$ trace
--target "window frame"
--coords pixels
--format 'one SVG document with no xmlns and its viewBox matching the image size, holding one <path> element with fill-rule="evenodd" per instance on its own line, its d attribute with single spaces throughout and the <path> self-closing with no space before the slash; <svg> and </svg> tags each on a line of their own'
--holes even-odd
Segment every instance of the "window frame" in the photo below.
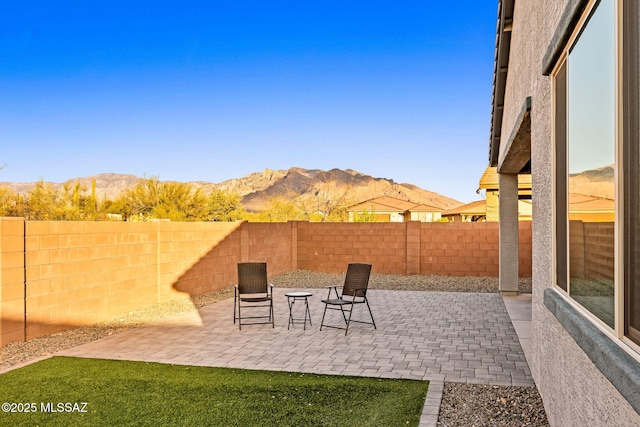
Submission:
<svg viewBox="0 0 640 427">
<path fill-rule="evenodd" d="M 637 1 L 629 1 L 624 4 L 624 15 L 618 17 L 624 28 L 624 33 L 622 37 L 620 53 L 626 60 L 620 65 L 620 78 L 626 91 L 621 91 L 621 102 L 619 106 L 624 114 L 623 118 L 624 122 L 620 124 L 620 131 L 625 139 L 621 152 L 621 163 L 625 171 L 625 176 L 631 182 L 636 182 L 629 190 L 621 188 L 624 205 L 627 209 L 623 213 L 622 218 L 623 224 L 632 224 L 640 219 L 640 196 L 637 192 L 640 188 L 640 147 L 632 141 L 640 141 L 640 59 L 638 54 L 640 46 L 640 7 Z M 620 327 L 624 338 L 633 343 L 636 347 L 640 349 L 640 329 L 632 328 L 630 315 L 632 308 L 632 288 L 630 284 L 634 276 L 640 276 L 640 266 L 628 261 L 623 267 L 624 281 L 624 288 L 619 302 L 622 310 Z M 629 260 L 636 259 L 640 254 L 640 230 L 635 231 L 630 227 L 623 227 L 622 234 L 624 240 L 622 249 Z M 634 292 L 640 292 L 640 285 L 636 285 Z M 624 187 L 626 181 L 621 179 L 621 186 Z M 635 200 L 632 195 L 632 191 L 636 191 Z"/>
<path fill-rule="evenodd" d="M 629 24 L 629 19 L 639 18 L 628 18 L 622 11 L 633 9 L 623 0 L 614 0 L 614 38 L 616 45 L 614 49 L 614 83 L 615 91 L 614 108 L 615 150 L 614 154 L 615 168 L 614 279 L 614 324 L 613 329 L 594 314 L 571 297 L 570 292 L 569 222 L 568 163 L 569 159 L 567 134 L 568 126 L 568 69 L 567 64 L 571 51 L 578 41 L 601 0 L 589 0 L 562 48 L 550 73 L 552 94 L 552 112 L 553 212 L 552 217 L 553 225 L 552 252 L 553 286 L 567 301 L 573 307 L 590 321 L 600 330 L 623 348 L 636 359 L 640 361 L 640 339 L 635 341 L 629 337 L 627 331 L 629 323 L 630 287 L 624 285 L 629 274 L 630 268 L 625 255 L 634 253 L 628 246 L 629 230 L 625 230 L 625 222 L 629 222 L 630 213 L 624 210 L 625 206 L 630 206 L 628 197 L 624 192 L 625 170 L 632 160 L 625 156 L 629 151 L 629 122 L 634 120 L 626 116 L 625 106 L 634 105 L 640 102 L 640 96 L 624 94 L 623 87 L 631 73 L 623 61 L 625 45 L 625 24 L 637 31 L 637 22 Z M 630 39 L 638 34 L 634 33 L 626 36 Z M 640 253 L 640 246 L 634 252 Z M 636 114 L 636 127 L 639 118 Z M 557 80 L 563 76 L 562 82 Z"/>
</svg>

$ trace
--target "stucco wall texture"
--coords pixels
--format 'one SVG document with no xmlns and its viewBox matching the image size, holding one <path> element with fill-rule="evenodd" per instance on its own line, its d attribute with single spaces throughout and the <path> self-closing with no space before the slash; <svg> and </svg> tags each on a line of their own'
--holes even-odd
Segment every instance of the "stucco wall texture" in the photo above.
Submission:
<svg viewBox="0 0 640 427">
<path fill-rule="evenodd" d="M 534 1 L 516 1 L 515 5 L 503 121 L 501 135 L 510 135 L 517 117 L 527 96 L 532 96 L 531 119 L 532 123 L 531 138 L 533 213 L 532 271 L 533 283 L 532 328 L 533 342 L 532 373 L 542 396 L 550 423 L 554 426 L 640 426 L 640 417 L 605 377 L 599 371 L 543 304 L 543 290 L 553 284 L 552 238 L 553 234 L 553 182 L 552 95 L 551 78 L 542 75 L 542 61 L 568 0 L 539 0 Z"/>
</svg>

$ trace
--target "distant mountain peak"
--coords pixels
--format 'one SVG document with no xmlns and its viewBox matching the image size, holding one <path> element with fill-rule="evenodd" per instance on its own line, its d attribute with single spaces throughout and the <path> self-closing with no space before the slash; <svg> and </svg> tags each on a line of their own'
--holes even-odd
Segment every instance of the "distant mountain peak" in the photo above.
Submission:
<svg viewBox="0 0 640 427">
<path fill-rule="evenodd" d="M 381 196 L 389 196 L 420 204 L 424 204 L 448 209 L 462 205 L 459 201 L 431 191 L 423 189 L 413 184 L 399 184 L 390 179 L 373 177 L 351 169 L 344 170 L 336 168 L 326 171 L 319 169 L 308 169 L 293 167 L 286 170 L 275 170 L 267 168 L 260 172 L 253 172 L 243 177 L 226 180 L 217 184 L 205 181 L 192 181 L 193 184 L 206 190 L 219 189 L 240 194 L 244 205 L 248 211 L 258 211 L 266 208 L 273 199 L 281 198 L 290 199 L 317 197 L 321 196 L 325 198 L 340 197 L 346 203 L 355 204 Z M 127 189 L 136 185 L 141 178 L 130 174 L 102 173 L 86 177 L 74 178 L 67 181 L 78 182 L 90 191 L 94 179 L 96 183 L 96 196 L 100 199 L 114 199 Z M 35 186 L 35 182 L 29 183 L 15 183 L 5 182 L 0 185 L 6 185 L 20 193 L 26 193 Z M 58 187 L 64 183 L 49 183 Z"/>
<path fill-rule="evenodd" d="M 344 170 L 336 168 L 326 171 L 318 169 L 306 169 L 294 167 L 287 170 L 273 170 L 267 169 L 261 174 L 252 173 L 241 178 L 224 181 L 216 185 L 221 189 L 238 193 L 243 196 L 243 203 L 248 210 L 255 211 L 264 209 L 272 199 L 280 197 L 292 199 L 317 196 L 321 191 L 326 198 L 345 196 L 352 205 L 380 196 L 389 196 L 417 203 L 440 207 L 447 209 L 462 205 L 459 201 L 431 191 L 423 189 L 413 184 L 397 184 L 393 180 L 385 178 L 376 178 L 351 169 Z"/>
</svg>

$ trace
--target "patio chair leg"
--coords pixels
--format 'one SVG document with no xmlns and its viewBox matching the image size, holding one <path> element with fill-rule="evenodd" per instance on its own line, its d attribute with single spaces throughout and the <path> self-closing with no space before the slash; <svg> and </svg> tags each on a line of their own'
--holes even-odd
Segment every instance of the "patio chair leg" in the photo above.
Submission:
<svg viewBox="0 0 640 427">
<path fill-rule="evenodd" d="M 344 323 L 348 323 L 347 318 L 344 312 L 343 306 L 341 304 L 340 307 L 344 321 L 346 322 Z M 352 307 L 353 309 L 353 306 Z"/>
<path fill-rule="evenodd" d="M 346 336 L 348 331 L 351 319 L 352 313 L 354 308 L 354 304 L 351 304 L 351 308 L 349 312 L 349 317 L 347 322 L 346 320 L 346 324 L 345 335 Z"/>
<path fill-rule="evenodd" d="M 322 326 L 323 326 L 326 313 L 327 309 L 327 304 L 325 304 L 325 306 L 322 319 L 321 321 L 320 330 L 319 328 L 320 332 L 322 330 Z"/>
<path fill-rule="evenodd" d="M 241 307 L 240 298 L 238 298 L 238 320 L 239 330 L 241 330 Z"/>
<path fill-rule="evenodd" d="M 275 325 L 274 320 L 275 320 L 274 316 L 273 301 L 273 296 L 270 301 L 270 319 L 272 324 L 272 328 L 275 328 Z"/>
<path fill-rule="evenodd" d="M 234 290 L 234 318 L 233 320 L 235 325 L 236 321 L 236 313 L 237 295 L 237 290 Z"/>
<path fill-rule="evenodd" d="M 366 295 L 365 297 L 365 301 L 367 305 L 372 321 L 372 323 L 374 327 L 374 329 L 377 329 L 374 318 L 373 317 L 372 312 L 367 299 L 366 300 Z"/>
</svg>

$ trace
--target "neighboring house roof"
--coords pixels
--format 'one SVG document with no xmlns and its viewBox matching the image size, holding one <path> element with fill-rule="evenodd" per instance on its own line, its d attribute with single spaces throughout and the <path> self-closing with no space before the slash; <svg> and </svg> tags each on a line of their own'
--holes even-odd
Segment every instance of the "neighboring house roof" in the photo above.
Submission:
<svg viewBox="0 0 640 427">
<path fill-rule="evenodd" d="M 442 210 L 443 209 L 438 207 L 422 204 L 415 206 L 409 209 L 413 212 L 419 212 L 423 211 L 426 212 L 430 212 L 434 211 L 441 212 Z"/>
<path fill-rule="evenodd" d="M 442 212 L 442 216 L 459 215 L 486 215 L 486 200 L 479 200 L 451 209 Z"/>
<path fill-rule="evenodd" d="M 499 184 L 497 167 L 490 167 L 492 166 L 486 168 L 479 182 L 479 189 L 499 190 Z M 529 174 L 518 174 L 518 186 L 520 190 L 530 190 L 532 187 L 532 176 Z"/>
<path fill-rule="evenodd" d="M 435 211 L 439 212 L 443 210 L 441 208 L 423 204 L 419 204 L 387 196 L 382 196 L 354 205 L 348 208 L 349 211 L 367 211 L 384 212 L 388 211 L 401 212 L 412 211 L 416 212 L 421 211 Z"/>
</svg>

